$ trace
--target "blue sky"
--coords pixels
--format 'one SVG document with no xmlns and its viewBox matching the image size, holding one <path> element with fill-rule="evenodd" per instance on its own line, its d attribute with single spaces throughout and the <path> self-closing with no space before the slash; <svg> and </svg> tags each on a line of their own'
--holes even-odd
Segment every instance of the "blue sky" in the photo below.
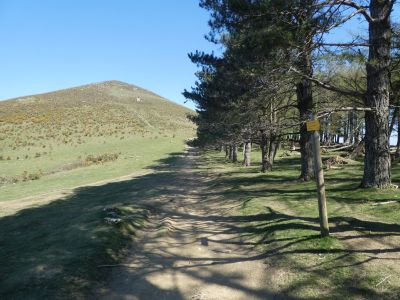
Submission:
<svg viewBox="0 0 400 300">
<path fill-rule="evenodd" d="M 198 6 L 198 0 L 0 0 L 0 38 L 1 42 L 0 69 L 0 99 L 4 99 L 56 90 L 104 80 L 120 80 L 149 89 L 169 99 L 182 104 L 185 100 L 181 94 L 184 88 L 189 88 L 194 85 L 196 68 L 187 57 L 187 53 L 198 49 L 208 52 L 219 49 L 204 39 L 204 35 L 209 31 L 207 23 L 209 17 L 207 12 Z M 343 40 L 352 33 L 365 29 L 365 24 L 356 18 L 330 36 L 329 40 Z M 189 101 L 188 106 L 194 108 Z"/>
<path fill-rule="evenodd" d="M 184 99 L 181 93 L 184 88 L 189 88 L 194 84 L 196 67 L 187 59 L 187 53 L 199 49 L 210 51 L 216 47 L 203 39 L 208 30 L 208 13 L 199 7 L 197 0 L 155 0 L 151 1 L 127 0 L 0 0 L 0 36 L 1 44 L 0 67 L 0 99 L 4 99 L 56 90 L 89 83 L 107 80 L 120 80 L 146 88 L 179 103 L 183 103 Z"/>
</svg>

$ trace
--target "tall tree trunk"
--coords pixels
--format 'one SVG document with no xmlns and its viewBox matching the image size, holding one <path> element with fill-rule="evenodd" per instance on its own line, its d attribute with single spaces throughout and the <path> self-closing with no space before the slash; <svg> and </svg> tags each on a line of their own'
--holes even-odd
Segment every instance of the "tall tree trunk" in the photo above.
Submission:
<svg viewBox="0 0 400 300">
<path fill-rule="evenodd" d="M 233 147 L 231 146 L 229 146 L 229 155 L 228 156 L 229 160 L 231 160 L 232 162 L 233 158 Z"/>
<path fill-rule="evenodd" d="M 367 90 L 365 100 L 367 107 L 374 108 L 374 111 L 367 111 L 365 114 L 365 125 L 366 129 L 365 138 L 365 152 L 364 174 L 362 182 L 362 187 L 371 187 L 386 188 L 390 186 L 391 182 L 391 176 L 390 171 L 391 165 L 389 143 L 389 130 L 388 126 L 389 118 L 389 71 L 390 57 L 391 37 L 390 10 L 392 1 L 370 0 L 370 13 L 374 21 L 369 22 L 369 55 L 366 67 L 367 73 Z"/>
<path fill-rule="evenodd" d="M 326 125 L 325 130 L 325 143 L 326 141 L 327 145 L 330 145 L 331 143 L 330 137 L 331 137 L 330 129 L 331 123 L 330 117 L 327 117 Z"/>
<path fill-rule="evenodd" d="M 302 124 L 300 126 L 300 141 L 301 163 L 301 172 L 300 179 L 305 181 L 309 181 L 313 176 L 312 142 L 312 136 L 310 132 L 307 132 L 305 121 L 309 119 L 311 115 L 313 106 L 312 83 L 309 79 L 303 78 L 297 85 L 296 89 L 297 95 L 297 104 L 300 114 L 300 120 Z M 305 74 L 310 77 L 312 76 L 312 61 L 311 52 L 309 49 L 305 49 L 304 53 L 301 56 L 301 61 L 299 62 L 299 66 L 303 72 Z"/>
<path fill-rule="evenodd" d="M 400 110 L 398 110 L 397 123 L 397 142 L 396 157 L 400 157 Z"/>
<path fill-rule="evenodd" d="M 355 117 L 356 113 L 352 111 L 350 111 L 349 114 L 349 140 L 350 144 L 354 144 L 354 137 L 355 121 Z"/>
<path fill-rule="evenodd" d="M 276 141 L 275 151 L 273 157 L 273 162 L 274 162 L 279 149 L 281 145 L 281 138 L 277 138 L 279 139 Z"/>
<path fill-rule="evenodd" d="M 343 144 L 348 144 L 349 140 L 349 114 L 348 114 L 346 119 L 344 120 L 343 133 Z"/>
<path fill-rule="evenodd" d="M 246 141 L 244 144 L 244 161 L 243 163 L 246 167 L 251 165 L 251 143 L 250 141 Z"/>
<path fill-rule="evenodd" d="M 229 150 L 227 145 L 224 146 L 225 150 L 225 158 L 228 158 L 229 156 Z"/>
<path fill-rule="evenodd" d="M 261 133 L 261 145 L 260 143 L 262 159 L 261 172 L 265 173 L 268 169 L 269 171 L 268 161 L 269 161 L 268 157 L 269 149 L 269 140 L 267 135 L 263 130 Z"/>
<path fill-rule="evenodd" d="M 236 144 L 235 144 L 231 147 L 233 148 L 232 153 L 233 151 L 232 156 L 232 162 L 237 162 L 238 157 L 237 156 L 237 152 L 238 148 Z"/>
<path fill-rule="evenodd" d="M 270 169 L 271 170 L 272 170 L 274 162 L 275 156 L 277 150 L 278 142 L 279 142 L 276 137 L 272 135 L 270 141 L 269 149 L 268 160 L 268 165 Z"/>
<path fill-rule="evenodd" d="M 361 139 L 361 124 L 359 124 L 358 118 L 358 114 L 356 113 L 354 113 L 354 144 L 357 145 L 360 143 Z"/>
<path fill-rule="evenodd" d="M 300 113 L 300 119 L 302 123 L 300 126 L 300 142 L 301 164 L 301 172 L 300 179 L 305 181 L 309 181 L 313 176 L 313 168 L 312 151 L 311 134 L 307 130 L 305 122 L 307 120 L 310 118 L 312 107 L 312 88 L 311 84 L 308 80 L 304 80 L 297 85 L 297 94 L 298 106 Z"/>
</svg>

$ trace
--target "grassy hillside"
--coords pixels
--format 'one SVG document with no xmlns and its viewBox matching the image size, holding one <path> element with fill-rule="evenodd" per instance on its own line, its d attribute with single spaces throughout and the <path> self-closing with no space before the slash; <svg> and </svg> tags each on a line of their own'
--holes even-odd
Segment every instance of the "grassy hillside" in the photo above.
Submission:
<svg viewBox="0 0 400 300">
<path fill-rule="evenodd" d="M 23 97 L 0 102 L 0 200 L 6 200 L 49 191 L 54 189 L 67 188 L 91 182 L 128 174 L 142 168 L 170 152 L 179 151 L 182 147 L 182 141 L 194 134 L 194 125 L 188 121 L 186 116 L 190 110 L 167 100 L 147 90 L 118 81 L 109 81 L 43 94 Z"/>
<path fill-rule="evenodd" d="M 137 228 L 141 226 L 149 213 L 146 207 L 139 204 L 137 197 L 143 198 L 149 188 L 161 183 L 157 181 L 144 181 L 136 185 L 131 181 L 137 177 L 144 178 L 154 172 L 154 166 L 171 153 L 182 151 L 184 147 L 184 140 L 195 135 L 194 126 L 185 116 L 193 112 L 169 101 L 151 92 L 122 82 L 110 81 L 38 95 L 19 98 L 0 102 L 0 221 L 2 225 L 0 232 L 0 259 L 8 262 L 0 267 L 0 299 L 38 299 L 49 298 L 82 299 L 82 291 L 88 289 L 93 280 L 101 281 L 108 277 L 108 271 L 99 272 L 98 265 L 116 262 L 125 244 L 133 238 Z M 104 219 L 112 215 L 124 220 L 118 225 L 108 224 Z"/>
</svg>

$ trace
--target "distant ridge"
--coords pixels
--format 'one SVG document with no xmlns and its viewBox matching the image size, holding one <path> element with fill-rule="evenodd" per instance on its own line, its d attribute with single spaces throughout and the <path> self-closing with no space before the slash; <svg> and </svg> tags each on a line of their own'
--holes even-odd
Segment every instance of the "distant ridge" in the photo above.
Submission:
<svg viewBox="0 0 400 300">
<path fill-rule="evenodd" d="M 5 99 L 0 99 L 0 103 L 4 101 L 22 100 L 26 98 L 38 97 L 42 96 L 51 95 L 61 92 L 68 91 L 83 89 L 100 89 L 98 90 L 109 88 L 115 88 L 117 87 L 129 89 L 136 91 L 140 90 L 141 91 L 150 95 L 150 94 L 161 99 L 163 99 L 177 105 L 184 107 L 184 106 L 175 102 L 147 89 L 141 87 L 136 85 L 117 80 L 106 80 L 108 81 L 103 81 L 90 83 L 72 87 L 60 89 L 59 90 L 46 92 L 35 94 L 16 97 Z"/>
</svg>

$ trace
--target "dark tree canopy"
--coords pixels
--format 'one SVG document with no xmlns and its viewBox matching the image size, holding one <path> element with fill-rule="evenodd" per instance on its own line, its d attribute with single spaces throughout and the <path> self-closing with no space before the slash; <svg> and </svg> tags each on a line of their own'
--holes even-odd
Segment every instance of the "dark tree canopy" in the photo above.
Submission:
<svg viewBox="0 0 400 300">
<path fill-rule="evenodd" d="M 344 143 L 356 146 L 361 142 L 365 147 L 363 187 L 391 187 L 389 138 L 393 130 L 398 130 L 398 88 L 398 38 L 392 35 L 396 28 L 389 20 L 395 0 L 379 1 L 335 0 L 331 1 L 315 0 L 200 0 L 200 6 L 210 12 L 208 41 L 222 45 L 224 50 L 221 57 L 197 51 L 188 55 L 200 69 L 197 74 L 198 80 L 190 91 L 185 90 L 184 95 L 196 104 L 198 114 L 194 120 L 198 125 L 198 143 L 205 145 L 224 145 L 232 148 L 252 142 L 260 146 L 262 154 L 262 171 L 271 170 L 276 152 L 283 142 L 295 148 L 297 143 L 301 154 L 300 178 L 306 181 L 314 177 L 310 136 L 304 124 L 313 115 L 320 119 L 322 124 L 321 141 L 325 143 Z M 355 17 L 363 18 L 368 25 L 368 32 L 362 32 L 351 41 L 326 42 L 326 35 Z"/>
</svg>

